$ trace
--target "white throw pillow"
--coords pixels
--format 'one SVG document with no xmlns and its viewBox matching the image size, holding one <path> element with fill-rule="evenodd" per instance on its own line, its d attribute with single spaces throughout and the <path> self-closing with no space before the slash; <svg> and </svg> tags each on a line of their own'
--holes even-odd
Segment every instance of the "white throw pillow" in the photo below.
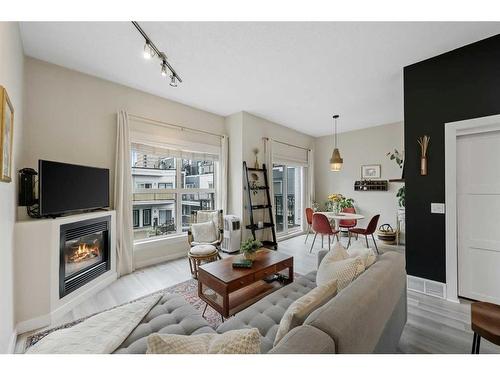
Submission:
<svg viewBox="0 0 500 375">
<path fill-rule="evenodd" d="M 228 331 L 222 334 L 209 333 L 187 336 L 188 335 L 165 334 L 154 333 L 148 336 L 147 341 L 147 354 L 260 354 L 261 335 L 256 327 L 251 329 L 245 329 Z"/>
<path fill-rule="evenodd" d="M 281 339 L 292 329 L 302 324 L 309 315 L 312 312 L 333 298 L 337 292 L 337 280 L 333 279 L 327 283 L 313 289 L 306 294 L 295 301 L 289 306 L 282 318 L 274 342 L 275 347 Z"/>
<path fill-rule="evenodd" d="M 319 266 L 316 277 L 316 283 L 318 286 L 326 284 L 331 280 L 337 279 L 337 290 L 339 292 L 346 287 L 357 277 L 363 272 L 365 268 L 361 257 L 349 258 L 338 261 L 333 261 L 325 257 Z"/>
<path fill-rule="evenodd" d="M 208 221 L 210 222 L 196 223 L 191 225 L 191 229 L 194 241 L 200 243 L 211 243 L 217 240 L 216 227 L 212 221 Z"/>
<path fill-rule="evenodd" d="M 349 258 L 349 254 L 340 242 L 337 242 L 333 249 L 326 254 L 323 260 L 327 257 L 329 261 L 336 261 L 343 260 Z"/>
<path fill-rule="evenodd" d="M 355 257 L 360 256 L 362 260 L 365 267 L 365 268 L 369 268 L 376 261 L 376 257 L 375 253 L 372 248 L 355 247 L 353 248 L 348 248 L 347 252 L 350 258 L 354 258 Z"/>
</svg>

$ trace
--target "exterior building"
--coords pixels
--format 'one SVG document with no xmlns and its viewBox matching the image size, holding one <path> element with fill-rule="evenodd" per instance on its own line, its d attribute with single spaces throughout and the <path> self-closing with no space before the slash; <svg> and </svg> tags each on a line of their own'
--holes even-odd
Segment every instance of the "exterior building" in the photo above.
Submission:
<svg viewBox="0 0 500 375">
<path fill-rule="evenodd" d="M 199 192 L 198 189 L 214 189 L 214 161 L 195 161 L 171 157 L 160 157 L 132 151 L 131 161 L 132 165 L 133 195 L 133 217 L 134 239 L 138 240 L 151 237 L 167 235 L 188 230 L 191 215 L 192 211 L 214 209 L 215 199 L 213 192 Z M 177 228 L 178 217 L 180 217 L 181 228 Z M 180 208 L 176 202 L 181 199 Z M 179 167 L 180 173 L 176 172 Z"/>
</svg>

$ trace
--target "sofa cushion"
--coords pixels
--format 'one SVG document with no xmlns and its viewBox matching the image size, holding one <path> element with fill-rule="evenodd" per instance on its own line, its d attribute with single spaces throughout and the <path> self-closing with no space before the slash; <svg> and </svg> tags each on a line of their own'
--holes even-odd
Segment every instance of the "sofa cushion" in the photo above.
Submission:
<svg viewBox="0 0 500 375">
<path fill-rule="evenodd" d="M 196 242 L 205 243 L 211 243 L 217 240 L 216 227 L 212 221 L 206 221 L 208 222 L 197 223 L 191 224 L 191 229 L 193 238 Z"/>
<path fill-rule="evenodd" d="M 335 343 L 329 335 L 314 327 L 309 325 L 301 325 L 293 329 L 274 347 L 267 354 L 335 354 Z"/>
<path fill-rule="evenodd" d="M 152 334 L 148 337 L 148 343 L 147 354 L 260 354 L 260 332 L 255 328 L 251 329 L 233 330 L 222 334 L 210 333 L 188 336 L 184 335 L 166 334 L 160 334 L 156 333 Z"/>
<path fill-rule="evenodd" d="M 274 340 L 281 320 L 288 307 L 296 300 L 306 294 L 315 287 L 316 272 L 314 271 L 306 275 L 299 277 L 292 283 L 265 297 L 228 320 L 218 327 L 217 332 L 221 333 L 236 329 L 251 328 L 258 328 L 262 337 L 261 342 L 261 353 L 267 353 L 273 346 Z"/>
<path fill-rule="evenodd" d="M 347 251 L 349 257 L 353 258 L 359 256 L 360 256 L 363 262 L 365 268 L 369 268 L 376 260 L 376 256 L 374 251 L 370 248 L 360 247 L 359 245 L 354 247 L 350 247 Z"/>
<path fill-rule="evenodd" d="M 194 307 L 185 301 L 183 297 L 179 295 L 165 294 L 158 303 L 144 318 L 141 322 L 130 334 L 127 338 L 114 353 L 133 354 L 142 354 L 146 353 L 147 345 L 147 337 L 152 333 L 168 333 L 186 335 L 205 333 L 214 333 L 215 331 Z"/>
<path fill-rule="evenodd" d="M 278 331 L 275 338 L 274 345 L 275 347 L 281 339 L 292 329 L 302 324 L 309 314 L 313 311 L 327 302 L 337 294 L 337 280 L 334 279 L 329 282 L 313 289 L 306 294 L 295 301 L 289 306 L 280 322 Z"/>
</svg>

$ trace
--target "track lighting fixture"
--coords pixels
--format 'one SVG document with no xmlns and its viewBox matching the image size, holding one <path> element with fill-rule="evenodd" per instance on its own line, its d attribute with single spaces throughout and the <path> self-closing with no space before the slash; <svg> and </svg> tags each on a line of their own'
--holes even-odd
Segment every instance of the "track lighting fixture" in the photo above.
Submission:
<svg viewBox="0 0 500 375">
<path fill-rule="evenodd" d="M 161 65 L 161 74 L 164 78 L 165 77 L 168 75 L 168 69 L 165 61 L 163 61 Z"/>
<path fill-rule="evenodd" d="M 171 75 L 171 79 L 170 84 L 171 87 L 177 87 L 177 83 L 176 78 L 174 75 Z"/>
<path fill-rule="evenodd" d="M 149 60 L 157 56 L 161 61 L 161 74 L 164 78 L 170 76 L 170 81 L 169 85 L 172 87 L 178 87 L 178 82 L 182 83 L 182 79 L 180 77 L 176 72 L 168 61 L 165 53 L 160 51 L 136 21 L 132 21 L 132 23 L 139 32 L 144 39 L 145 39 L 145 43 L 143 51 L 143 55 L 145 59 Z"/>
<path fill-rule="evenodd" d="M 155 52 L 150 43 L 148 40 L 146 40 L 143 51 L 143 57 L 148 60 L 153 58 L 154 56 L 155 58 Z"/>
</svg>

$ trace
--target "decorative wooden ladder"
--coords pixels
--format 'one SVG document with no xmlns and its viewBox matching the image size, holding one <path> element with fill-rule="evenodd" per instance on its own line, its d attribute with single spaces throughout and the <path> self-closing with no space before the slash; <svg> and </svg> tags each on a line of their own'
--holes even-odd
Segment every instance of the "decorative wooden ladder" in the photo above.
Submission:
<svg viewBox="0 0 500 375">
<path fill-rule="evenodd" d="M 250 216 L 250 224 L 245 227 L 251 231 L 254 239 L 256 239 L 256 231 L 267 229 L 271 229 L 272 233 L 272 241 L 267 240 L 265 241 L 261 241 L 264 247 L 276 250 L 277 248 L 277 244 L 274 217 L 272 209 L 271 199 L 268 178 L 267 169 L 264 163 L 261 168 L 249 168 L 244 160 L 243 165 L 245 173 L 247 185 L 246 187 L 248 194 L 248 208 Z M 254 211 L 266 209 L 268 210 L 269 221 L 264 223 L 263 227 L 259 227 L 257 223 L 255 223 L 254 216 Z M 253 186 L 249 178 L 249 172 L 253 172 L 262 173 L 264 177 L 264 186 Z M 252 197 L 255 191 L 265 191 L 266 197 L 266 203 L 254 205 L 252 201 Z"/>
</svg>

